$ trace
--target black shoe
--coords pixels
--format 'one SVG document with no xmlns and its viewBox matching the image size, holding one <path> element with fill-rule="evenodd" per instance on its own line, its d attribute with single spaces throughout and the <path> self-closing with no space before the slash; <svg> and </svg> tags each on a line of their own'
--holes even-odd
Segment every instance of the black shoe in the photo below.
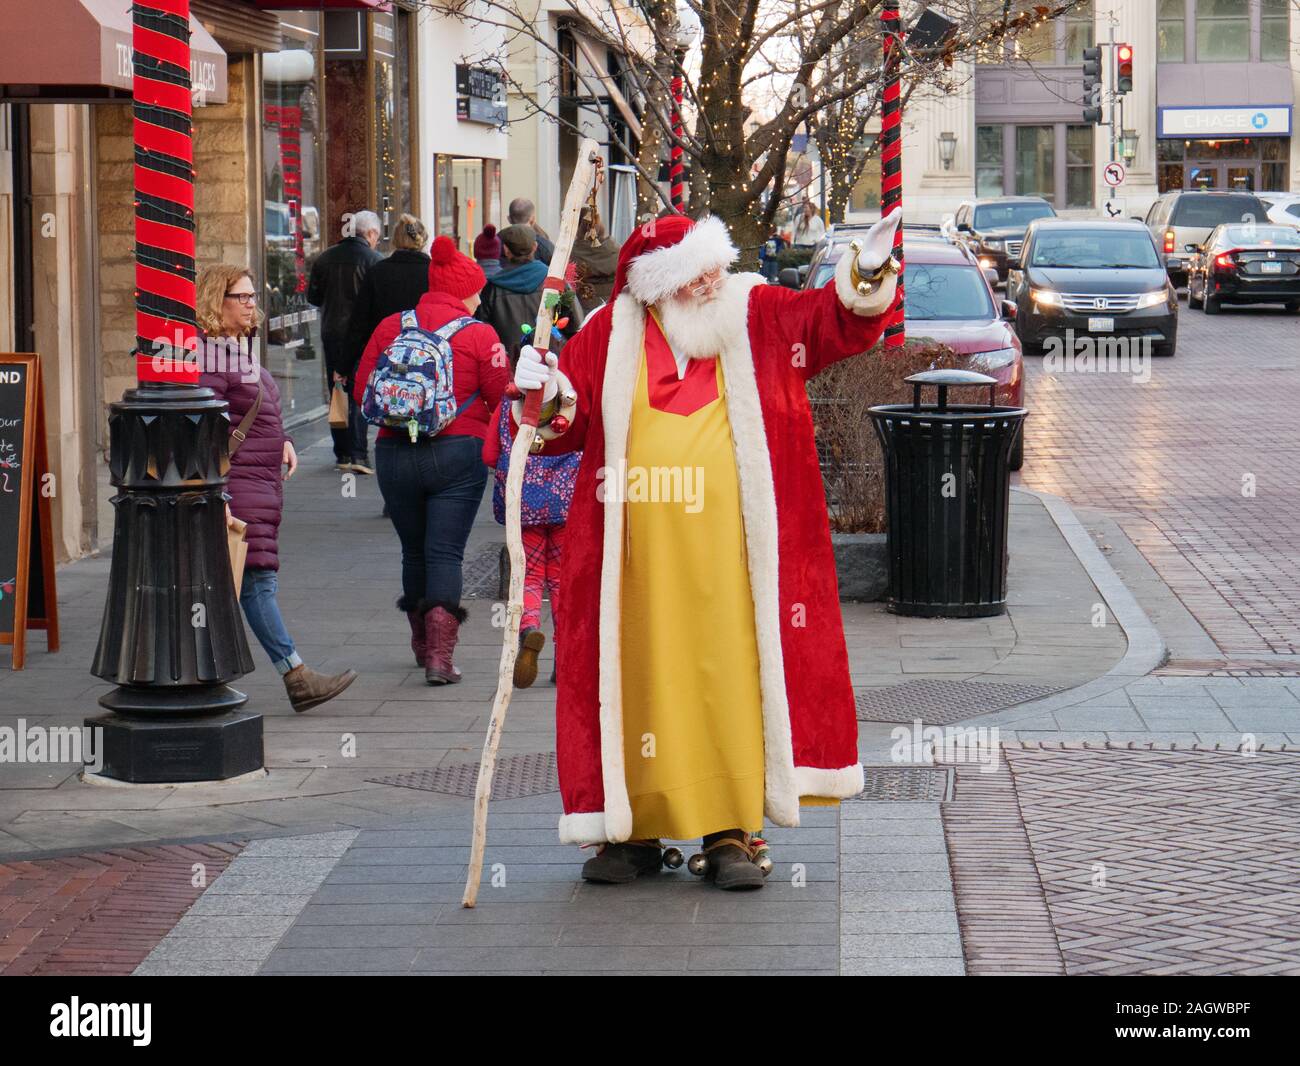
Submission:
<svg viewBox="0 0 1300 1066">
<path fill-rule="evenodd" d="M 605 845 L 597 855 L 584 863 L 581 874 L 585 881 L 618 884 L 632 882 L 641 874 L 655 872 L 661 868 L 663 851 L 658 844 L 621 843 Z"/>
</svg>

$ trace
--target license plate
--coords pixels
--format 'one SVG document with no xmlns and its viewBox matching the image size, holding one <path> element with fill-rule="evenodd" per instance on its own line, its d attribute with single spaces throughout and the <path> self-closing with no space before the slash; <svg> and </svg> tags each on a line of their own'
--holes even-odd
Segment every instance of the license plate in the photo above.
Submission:
<svg viewBox="0 0 1300 1066">
<path fill-rule="evenodd" d="M 1088 317 L 1088 332 L 1113 332 L 1114 328 L 1114 319 L 1111 317 Z"/>
<path fill-rule="evenodd" d="M 1282 266 L 1281 262 L 1265 262 L 1261 264 L 1261 272 L 1265 274 L 1280 274 Z"/>
</svg>

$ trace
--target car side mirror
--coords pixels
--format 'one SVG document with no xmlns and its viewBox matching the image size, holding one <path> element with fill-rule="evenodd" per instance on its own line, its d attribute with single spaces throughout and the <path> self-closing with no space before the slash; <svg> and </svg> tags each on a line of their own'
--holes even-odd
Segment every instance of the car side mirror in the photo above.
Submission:
<svg viewBox="0 0 1300 1066">
<path fill-rule="evenodd" d="M 956 230 L 959 232 L 965 232 L 967 233 L 971 232 L 971 228 L 969 224 L 964 222 L 956 225 Z"/>
<path fill-rule="evenodd" d="M 995 288 L 999 282 L 998 272 L 993 268 L 984 268 L 982 272 L 991 289 Z"/>
<path fill-rule="evenodd" d="M 1002 318 L 1006 320 L 1015 320 L 1017 316 L 1017 305 L 1012 301 L 1004 299 L 1001 303 L 1001 308 Z"/>
<path fill-rule="evenodd" d="M 1009 269 L 1019 269 L 1021 265 L 1021 261 L 1020 257 L 1008 255 L 1006 261 Z"/>
<path fill-rule="evenodd" d="M 787 267 L 780 270 L 778 277 L 779 284 L 787 288 L 798 290 L 801 286 L 800 273 L 798 267 Z"/>
</svg>

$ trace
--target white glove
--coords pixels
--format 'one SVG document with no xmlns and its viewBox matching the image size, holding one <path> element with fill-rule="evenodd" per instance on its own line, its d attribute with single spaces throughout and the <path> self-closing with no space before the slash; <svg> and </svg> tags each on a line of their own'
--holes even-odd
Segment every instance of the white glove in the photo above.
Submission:
<svg viewBox="0 0 1300 1066">
<path fill-rule="evenodd" d="M 877 223 L 861 238 L 862 246 L 857 262 L 859 273 L 865 277 L 874 274 L 889 258 L 892 253 L 895 232 L 902 219 L 901 208 L 896 207 L 890 214 Z"/>
<path fill-rule="evenodd" d="M 547 352 L 544 360 L 542 353 L 530 345 L 524 345 L 521 349 L 514 375 L 514 384 L 525 393 L 543 387 L 543 402 L 549 401 L 557 393 L 556 368 L 559 361 L 554 354 Z"/>
</svg>

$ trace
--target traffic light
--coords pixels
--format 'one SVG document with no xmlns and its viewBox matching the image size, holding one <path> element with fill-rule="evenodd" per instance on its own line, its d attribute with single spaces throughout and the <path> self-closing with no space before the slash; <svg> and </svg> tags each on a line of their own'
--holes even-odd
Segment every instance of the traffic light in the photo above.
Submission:
<svg viewBox="0 0 1300 1066">
<path fill-rule="evenodd" d="M 1102 120 L 1101 47 L 1093 47 L 1083 50 L 1083 120 L 1088 123 L 1099 124 Z"/>
<path fill-rule="evenodd" d="M 1133 47 L 1127 43 L 1119 43 L 1117 47 L 1117 78 L 1115 90 L 1116 94 L 1125 94 L 1131 91 L 1133 84 Z"/>
</svg>

